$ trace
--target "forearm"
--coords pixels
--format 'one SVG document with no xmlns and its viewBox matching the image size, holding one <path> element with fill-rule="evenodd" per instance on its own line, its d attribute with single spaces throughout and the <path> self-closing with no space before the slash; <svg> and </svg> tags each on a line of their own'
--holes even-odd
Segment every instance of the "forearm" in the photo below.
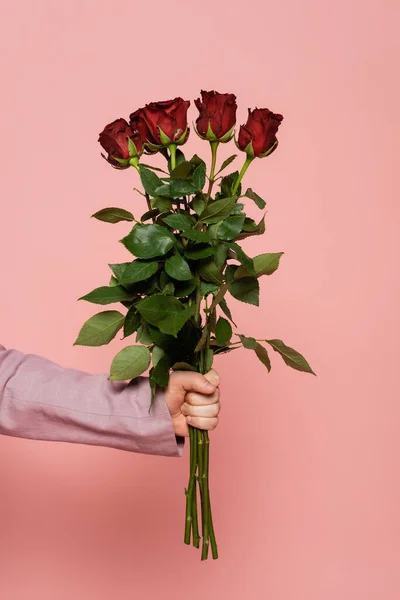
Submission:
<svg viewBox="0 0 400 600">
<path fill-rule="evenodd" d="M 26 438 L 104 446 L 148 454 L 171 456 L 182 456 L 183 440 L 175 436 L 170 415 L 161 390 L 157 392 L 154 404 L 149 416 L 150 388 L 147 378 L 141 377 L 129 384 L 109 381 L 106 375 L 93 375 L 74 369 L 64 368 L 43 357 L 6 349 L 0 345 L 0 434 Z"/>
</svg>

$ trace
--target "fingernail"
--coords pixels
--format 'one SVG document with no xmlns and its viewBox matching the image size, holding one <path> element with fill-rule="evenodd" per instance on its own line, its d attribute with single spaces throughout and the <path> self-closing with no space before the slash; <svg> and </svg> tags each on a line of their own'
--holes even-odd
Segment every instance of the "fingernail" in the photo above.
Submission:
<svg viewBox="0 0 400 600">
<path fill-rule="evenodd" d="M 214 391 L 215 387 L 214 385 L 209 382 L 208 382 L 204 384 L 204 389 L 211 392 L 212 391 Z"/>
</svg>

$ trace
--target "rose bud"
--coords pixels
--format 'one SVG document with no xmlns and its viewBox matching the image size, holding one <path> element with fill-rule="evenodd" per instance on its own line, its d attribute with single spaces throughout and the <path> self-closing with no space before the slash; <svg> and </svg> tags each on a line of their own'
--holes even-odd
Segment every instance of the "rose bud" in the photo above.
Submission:
<svg viewBox="0 0 400 600">
<path fill-rule="evenodd" d="M 247 123 L 240 126 L 237 145 L 239 149 L 245 151 L 249 157 L 264 157 L 270 154 L 276 149 L 278 142 L 276 135 L 280 124 L 284 117 L 279 114 L 275 114 L 268 109 L 260 109 L 256 108 L 252 111 L 248 109 L 249 113 Z"/>
<path fill-rule="evenodd" d="M 189 132 L 187 125 L 187 112 L 190 102 L 179 97 L 172 100 L 148 103 L 142 110 L 142 114 L 151 136 L 148 146 L 152 149 L 157 149 L 163 146 L 168 146 L 171 144 L 182 144 L 186 142 Z"/>
<path fill-rule="evenodd" d="M 100 134 L 98 140 L 106 152 L 108 156 L 102 155 L 113 167 L 120 169 L 128 168 L 132 162 L 129 161 L 137 162 L 137 157 L 141 155 L 143 151 L 143 143 L 139 132 L 131 127 L 122 117 L 107 125 Z"/>
<path fill-rule="evenodd" d="M 208 92 L 201 90 L 201 98 L 195 99 L 195 104 L 200 113 L 196 121 L 197 134 L 203 139 L 213 141 L 228 142 L 232 137 L 236 120 L 236 112 L 237 108 L 236 97 L 234 94 L 223 94 L 213 91 Z"/>
<path fill-rule="evenodd" d="M 147 146 L 147 144 L 156 145 L 158 141 L 154 139 L 150 131 L 144 118 L 143 109 L 144 108 L 140 108 L 130 114 L 130 124 L 132 128 L 136 131 L 138 131 L 142 140 L 145 145 L 145 151 L 149 154 L 153 154 L 156 150 L 151 151 Z"/>
</svg>

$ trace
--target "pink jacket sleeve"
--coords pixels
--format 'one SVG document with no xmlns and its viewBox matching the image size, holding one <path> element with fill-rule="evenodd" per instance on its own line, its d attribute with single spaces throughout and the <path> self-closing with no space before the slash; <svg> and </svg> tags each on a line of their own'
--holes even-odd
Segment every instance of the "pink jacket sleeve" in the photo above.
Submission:
<svg viewBox="0 0 400 600">
<path fill-rule="evenodd" d="M 64 368 L 45 358 L 30 354 L 24 354 L 16 350 L 7 350 L 0 344 L 0 434 L 26 438 L 104 446 L 140 453 L 175 457 L 183 454 L 184 438 L 175 436 L 171 417 L 161 389 L 157 391 L 152 410 L 148 415 L 150 403 L 150 388 L 147 378 L 141 377 L 130 383 L 109 381 L 104 373 L 95 375 L 69 368 Z"/>
</svg>

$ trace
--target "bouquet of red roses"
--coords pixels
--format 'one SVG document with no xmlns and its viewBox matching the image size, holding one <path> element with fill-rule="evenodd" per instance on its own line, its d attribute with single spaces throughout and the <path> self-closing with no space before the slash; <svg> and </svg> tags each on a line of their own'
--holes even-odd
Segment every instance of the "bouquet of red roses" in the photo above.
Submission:
<svg viewBox="0 0 400 600">
<path fill-rule="evenodd" d="M 286 364 L 297 370 L 314 373 L 304 357 L 278 339 L 257 339 L 233 332 L 234 321 L 226 299 L 228 295 L 242 302 L 259 306 L 259 277 L 273 273 L 278 267 L 282 252 L 261 254 L 250 258 L 238 242 L 250 236 L 263 234 L 265 230 L 264 216 L 258 223 L 246 216 L 244 200 L 250 199 L 262 210 L 266 202 L 250 188 L 242 188 L 243 176 L 254 159 L 269 156 L 278 146 L 276 135 L 283 117 L 265 108 L 249 110 L 247 123 L 241 126 L 235 144 L 245 156 L 241 169 L 222 175 L 238 155 L 232 155 L 217 166 L 218 145 L 229 143 L 234 137 L 237 105 L 235 95 L 202 91 L 195 104 L 199 112 L 194 129 L 200 138 L 208 142 L 211 150 L 211 164 L 208 173 L 206 163 L 198 154 L 187 159 L 180 149 L 188 140 L 187 112 L 190 102 L 180 98 L 148 104 L 132 113 L 129 122 L 121 118 L 106 126 L 98 139 L 107 154 L 102 156 L 116 169 L 134 168 L 138 172 L 143 190 L 139 190 L 147 204 L 147 210 L 138 218 L 125 208 L 113 207 L 103 209 L 92 216 L 108 223 L 127 221 L 135 224 L 121 242 L 135 258 L 121 264 L 109 264 L 112 274 L 108 285 L 99 287 L 81 298 L 100 305 L 120 303 L 127 311 L 107 310 L 94 315 L 83 325 L 75 344 L 93 346 L 108 344 L 122 328 L 124 339 L 136 333 L 136 343 L 127 346 L 114 357 L 110 369 L 110 380 L 132 380 L 148 370 L 153 399 L 157 387 L 167 387 L 171 370 L 192 370 L 204 373 L 210 370 L 215 356 L 243 347 L 252 351 L 270 372 L 271 366 L 266 344 L 280 355 Z M 190 473 L 186 496 L 185 543 L 199 548 L 202 535 L 201 560 L 207 559 L 210 545 L 213 558 L 218 557 L 211 510 L 209 486 L 209 432 L 190 427 Z M 144 164 L 142 156 L 161 153 L 166 159 L 166 169 Z M 198 516 L 198 503 L 201 507 L 201 531 Z"/>
</svg>

